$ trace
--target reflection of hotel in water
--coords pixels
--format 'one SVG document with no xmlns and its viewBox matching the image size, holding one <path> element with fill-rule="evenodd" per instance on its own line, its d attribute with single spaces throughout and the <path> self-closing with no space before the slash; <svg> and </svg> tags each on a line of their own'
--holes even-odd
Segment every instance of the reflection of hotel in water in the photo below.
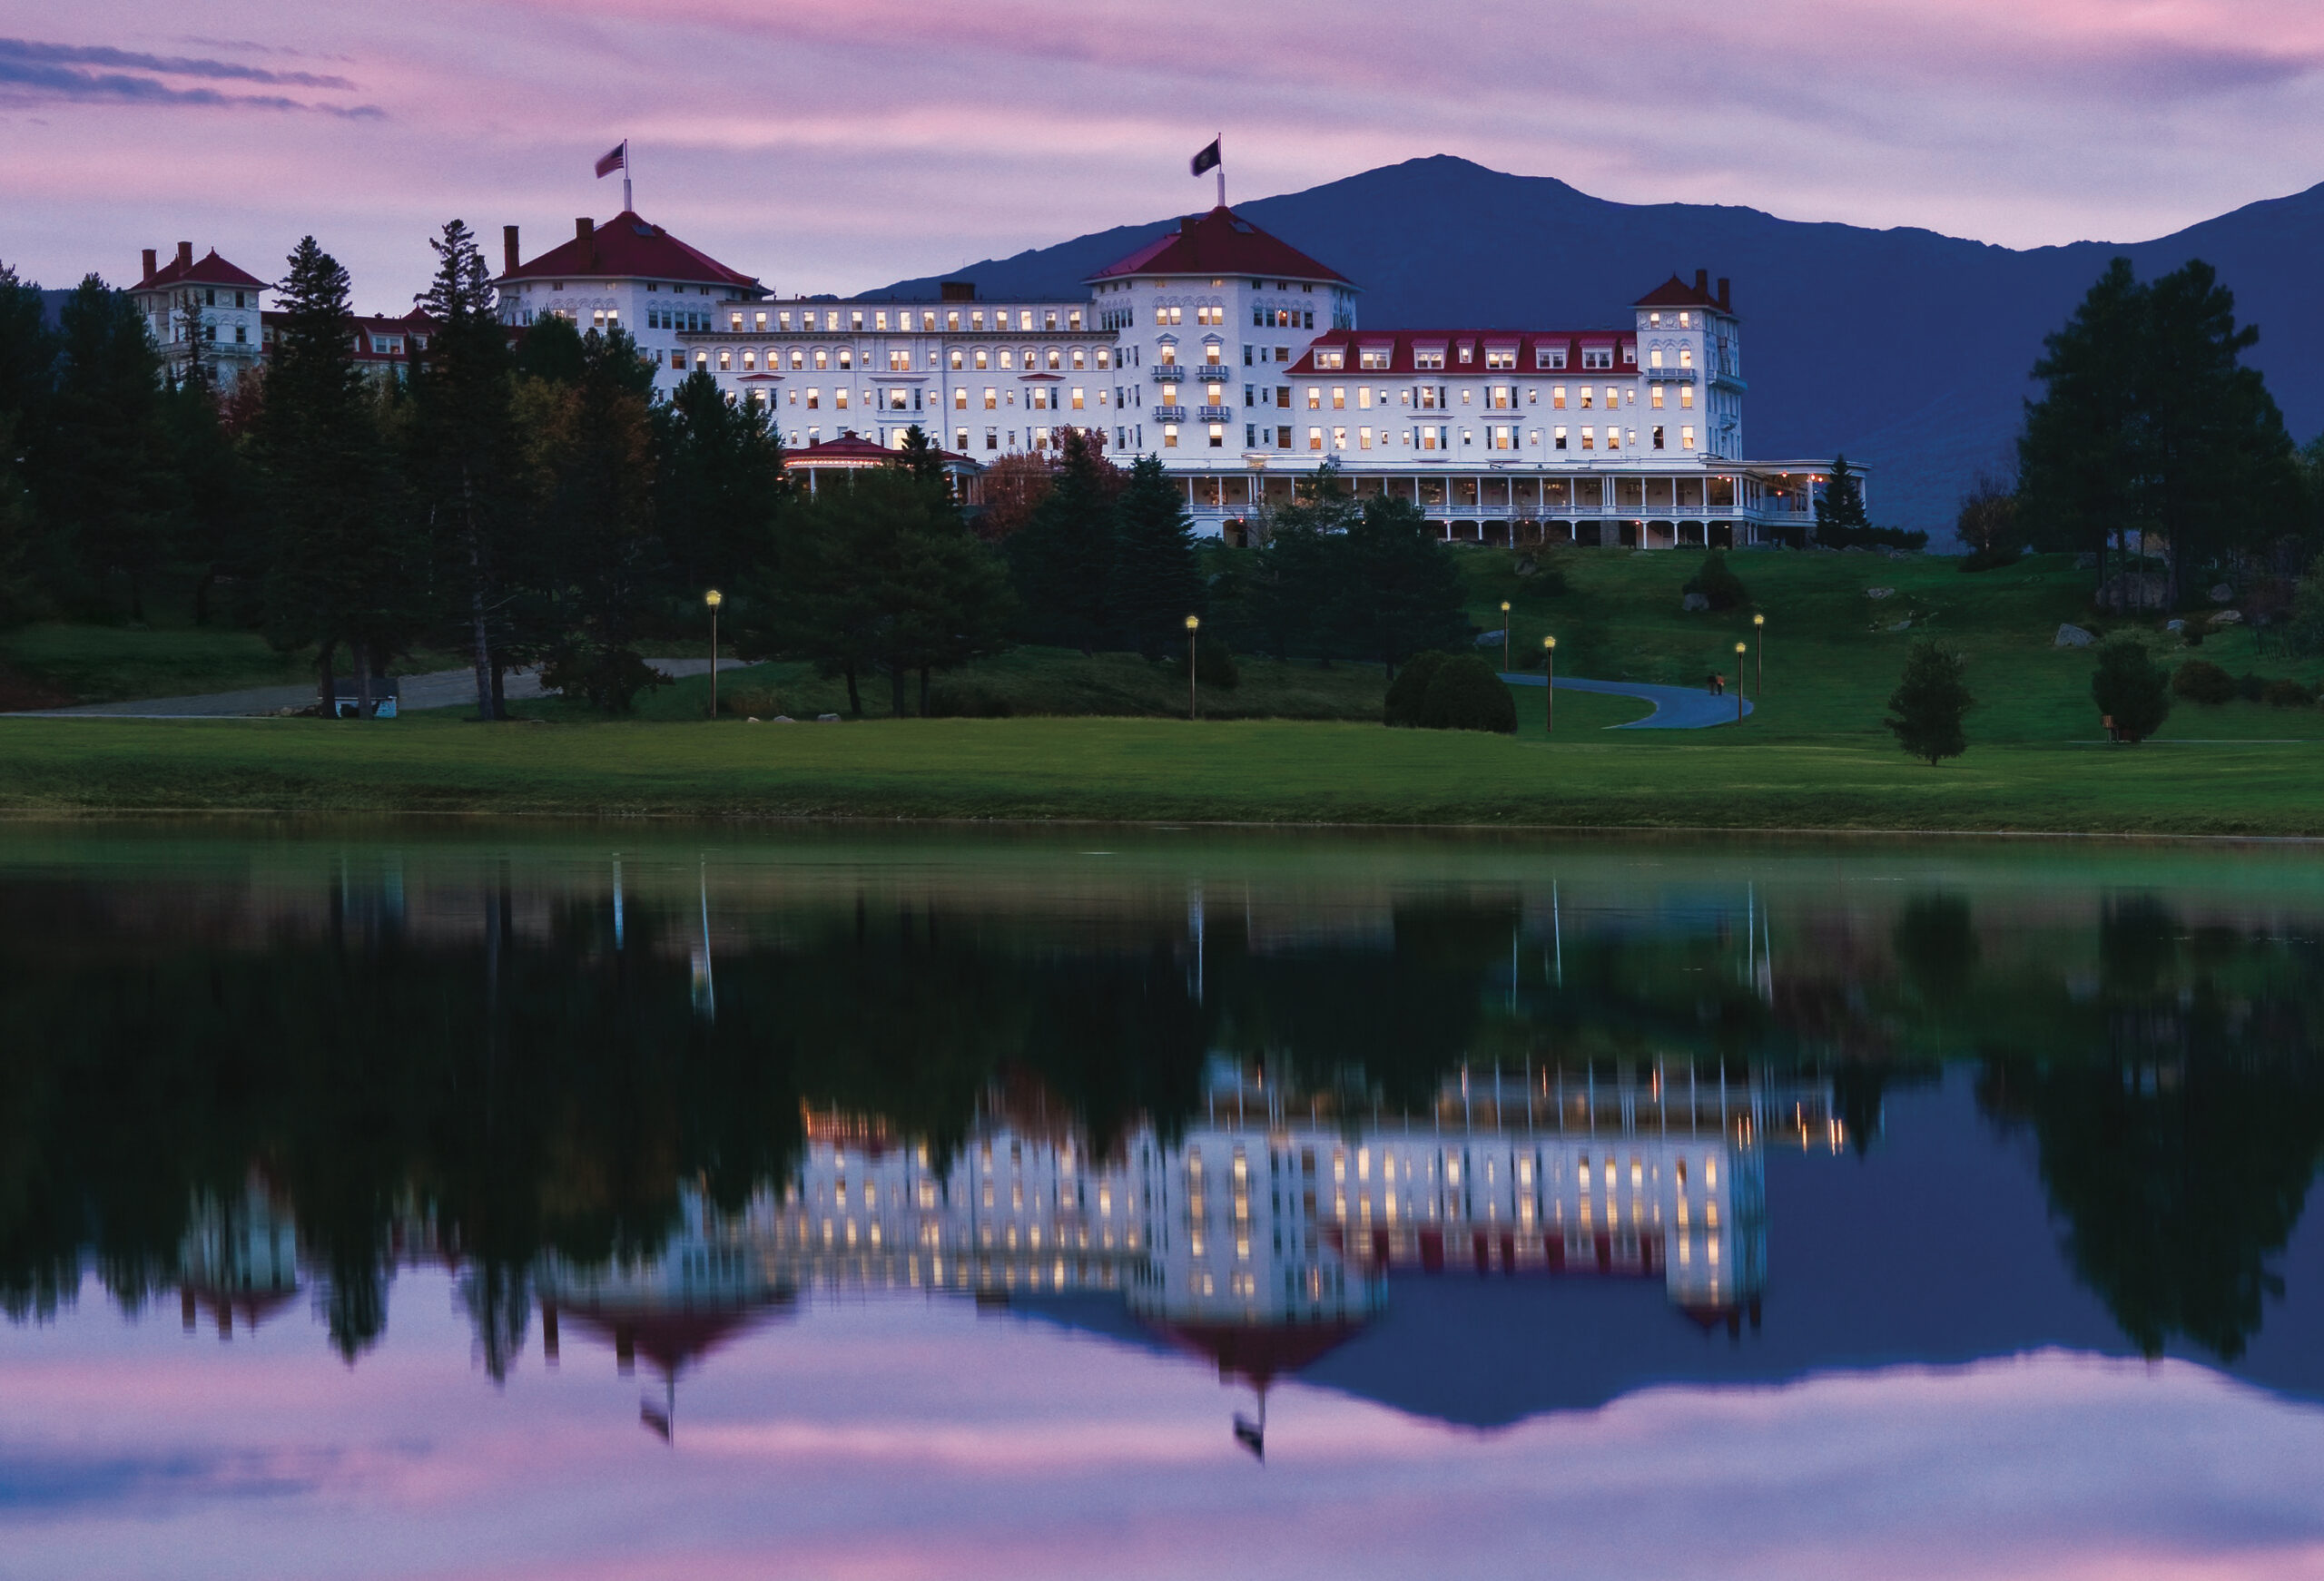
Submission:
<svg viewBox="0 0 2324 1581">
<path fill-rule="evenodd" d="M 1755 1307 L 1766 1272 L 1762 1149 L 1770 1140 L 1823 1147 L 1840 1140 L 1824 1093 L 1655 1064 L 1605 1077 L 1573 1072 L 1462 1073 L 1446 1081 L 1425 1112 L 1348 1114 L 1225 1065 L 1215 1070 L 1204 1110 L 1176 1140 L 1139 1126 L 1112 1159 L 1093 1158 L 1074 1134 L 995 1110 L 950 1160 L 872 1124 L 810 1115 L 808 1154 L 794 1182 L 727 1215 L 688 1195 L 685 1223 L 655 1261 L 585 1268 L 553 1259 L 537 1270 L 536 1288 L 551 1325 L 559 1309 L 612 1337 L 625 1364 L 640 1347 L 668 1368 L 700 1350 L 656 1331 L 682 1315 L 690 1332 L 722 1311 L 734 1319 L 816 1292 L 915 1290 L 1002 1300 L 1114 1292 L 1145 1321 L 1243 1371 L 1231 1336 L 1304 1325 L 1344 1338 L 1383 1303 L 1390 1273 L 1660 1278 L 1672 1302 L 1701 1321 L 1738 1325 Z"/>
</svg>

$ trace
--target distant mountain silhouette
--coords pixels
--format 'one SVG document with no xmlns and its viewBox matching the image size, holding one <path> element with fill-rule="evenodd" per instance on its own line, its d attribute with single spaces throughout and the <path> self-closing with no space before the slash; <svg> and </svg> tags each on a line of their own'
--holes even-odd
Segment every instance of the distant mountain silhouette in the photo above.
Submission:
<svg viewBox="0 0 2324 1581">
<path fill-rule="evenodd" d="M 1369 171 L 1310 190 L 1236 205 L 1251 219 L 1363 286 L 1361 321 L 1369 327 L 1587 327 L 1626 323 L 1628 304 L 1677 270 L 1730 277 L 1745 326 L 1746 449 L 1752 457 L 1827 457 L 1837 449 L 1874 469 L 1873 514 L 1883 523 L 1935 529 L 1949 526 L 1960 496 L 1980 467 L 2006 467 L 2043 336 L 2059 325 L 2115 253 L 2129 255 L 2143 278 L 2201 256 L 2237 294 L 2240 317 L 2263 330 L 2255 355 L 2297 438 L 2324 427 L 2324 325 L 2304 309 L 2311 267 L 2324 253 L 2324 186 L 2242 208 L 2159 240 L 2126 244 L 2088 242 L 2021 251 L 1922 231 L 1788 221 L 1749 208 L 1686 204 L 1630 205 L 1593 198 L 1556 179 L 1512 176 L 1446 155 Z M 987 297 L 1079 292 L 1081 279 L 1174 224 L 1174 219 L 1105 231 L 885 289 L 901 296 L 933 295 L 939 278 L 974 280 Z"/>
</svg>

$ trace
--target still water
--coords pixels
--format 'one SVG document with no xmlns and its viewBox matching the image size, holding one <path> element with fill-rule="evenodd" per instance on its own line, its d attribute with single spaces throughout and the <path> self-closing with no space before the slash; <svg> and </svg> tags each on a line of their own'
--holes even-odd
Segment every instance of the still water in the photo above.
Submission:
<svg viewBox="0 0 2324 1581">
<path fill-rule="evenodd" d="M 2324 856 L 2301 848 L 1293 837 L 1160 830 L 1003 833 L 255 826 L 0 830 L 0 1574 L 12 1577 L 2319 1576 L 2324 1557 L 2324 1231 L 2305 1209 L 2324 1140 Z"/>
</svg>

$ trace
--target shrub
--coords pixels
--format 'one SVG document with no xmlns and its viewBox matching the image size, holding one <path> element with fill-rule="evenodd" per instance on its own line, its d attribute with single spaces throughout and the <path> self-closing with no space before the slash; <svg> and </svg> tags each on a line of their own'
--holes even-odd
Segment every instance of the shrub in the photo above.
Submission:
<svg viewBox="0 0 2324 1581">
<path fill-rule="evenodd" d="M 1744 584 L 1728 565 L 1723 552 L 1714 550 L 1708 554 L 1683 589 L 1684 593 L 1702 594 L 1708 601 L 1709 609 L 1715 612 L 1731 609 L 1749 603 L 1749 595 Z"/>
<path fill-rule="evenodd" d="M 1413 655 L 1388 688 L 1384 707 L 1384 722 L 1389 726 L 1411 728 L 1421 725 L 1422 706 L 1436 671 L 1448 662 L 1448 654 L 1430 650 Z"/>
<path fill-rule="evenodd" d="M 1888 701 L 1891 715 L 1884 720 L 1904 751 L 1934 765 L 1945 758 L 1963 754 L 1966 746 L 1963 718 L 1975 702 L 1965 684 L 1964 661 L 1960 653 L 1930 638 L 1915 642 L 1909 653 L 1900 683 Z"/>
<path fill-rule="evenodd" d="M 2097 650 L 2098 663 L 2092 683 L 2092 694 L 2102 713 L 2112 717 L 2116 729 L 2126 741 L 2138 741 L 2151 735 L 2166 720 L 2171 707 L 2169 673 L 2153 660 L 2141 643 L 2130 636 L 2119 636 L 2102 643 Z"/>
<path fill-rule="evenodd" d="M 1516 719 L 1513 699 L 1506 684 L 1485 661 L 1472 654 L 1448 658 L 1434 669 L 1421 705 L 1419 722 L 1425 728 L 1515 733 Z"/>
<path fill-rule="evenodd" d="M 1200 684 L 1231 692 L 1239 686 L 1239 670 L 1228 646 L 1222 639 L 1206 631 L 1198 634 L 1196 650 L 1196 676 Z"/>
<path fill-rule="evenodd" d="M 2023 556 L 2017 549 L 1978 549 L 1965 556 L 1957 568 L 1964 573 L 1979 573 L 1993 569 L 2005 568 L 2018 563 Z"/>
<path fill-rule="evenodd" d="M 2219 706 L 2237 698 L 2239 688 L 2237 679 L 2222 667 L 2207 660 L 2191 659 L 2180 665 L 2172 675 L 2171 688 L 2173 694 L 2188 702 L 2205 706 Z"/>
<path fill-rule="evenodd" d="M 1009 698 L 973 681 L 948 680 L 935 682 L 931 689 L 926 716 L 933 718 L 1008 718 L 1015 712 Z"/>
<path fill-rule="evenodd" d="M 2313 705 L 2317 694 L 2306 684 L 2292 679 L 2270 680 L 2265 686 L 2262 697 L 2266 702 L 2274 707 L 2305 707 Z"/>
</svg>

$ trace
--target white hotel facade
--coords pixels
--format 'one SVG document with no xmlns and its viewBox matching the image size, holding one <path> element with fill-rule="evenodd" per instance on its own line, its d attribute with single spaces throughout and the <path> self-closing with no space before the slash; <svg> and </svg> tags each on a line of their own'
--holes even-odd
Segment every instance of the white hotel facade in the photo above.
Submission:
<svg viewBox="0 0 2324 1581">
<path fill-rule="evenodd" d="M 1742 336 L 1727 280 L 1670 279 L 1636 300 L 1620 321 L 1588 329 L 1363 329 L 1357 285 L 1222 207 L 1196 216 L 1088 279 L 1085 297 L 982 301 L 970 284 L 947 282 L 938 300 L 783 299 L 627 211 L 602 226 L 578 220 L 574 237 L 527 263 L 509 226 L 499 284 L 504 320 L 518 327 L 555 313 L 586 329 L 625 328 L 658 366 L 665 389 L 700 368 L 741 399 L 754 393 L 768 405 L 794 456 L 849 435 L 891 448 L 915 425 L 949 450 L 980 464 L 1050 447 L 1064 427 L 1094 430 L 1115 456 L 1154 455 L 1184 484 L 1197 531 L 1233 536 L 1329 462 L 1359 495 L 1385 493 L 1413 501 L 1451 541 L 1666 546 L 1766 543 L 1802 531 L 1828 458 L 1749 460 L 1744 445 Z"/>
</svg>

